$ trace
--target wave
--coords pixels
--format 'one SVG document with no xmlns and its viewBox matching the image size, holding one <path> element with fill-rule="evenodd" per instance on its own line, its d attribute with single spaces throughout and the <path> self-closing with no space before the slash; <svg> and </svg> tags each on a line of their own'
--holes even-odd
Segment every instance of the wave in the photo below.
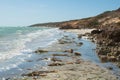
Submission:
<svg viewBox="0 0 120 80">
<path fill-rule="evenodd" d="M 25 59 L 31 57 L 31 54 L 26 54 L 24 53 L 28 53 L 32 52 L 35 48 L 41 47 L 45 47 L 51 44 L 57 40 L 59 38 L 60 38 L 61 31 L 59 29 L 55 28 L 54 29 L 53 28 L 49 29 L 44 29 L 44 30 L 42 29 L 31 32 L 28 33 L 24 35 L 21 30 L 16 31 L 17 40 L 16 38 L 12 41 L 11 42 L 9 41 L 10 46 L 14 47 L 13 48 L 5 52 L 0 53 L 0 70 L 7 70 L 11 68 L 13 68 L 17 66 L 23 62 L 24 60 Z M 9 66 L 4 67 L 6 66 L 5 65 L 9 65 Z M 28 44 L 29 46 L 26 45 Z M 32 47 L 31 49 L 30 46 Z M 34 49 L 33 48 L 34 47 L 35 47 Z M 4 65 L 2 64 L 6 64 Z"/>
</svg>

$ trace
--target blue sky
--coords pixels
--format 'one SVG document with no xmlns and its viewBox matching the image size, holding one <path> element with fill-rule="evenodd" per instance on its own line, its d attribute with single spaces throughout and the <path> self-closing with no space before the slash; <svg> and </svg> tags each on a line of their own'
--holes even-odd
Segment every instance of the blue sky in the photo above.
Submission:
<svg viewBox="0 0 120 80">
<path fill-rule="evenodd" d="M 0 0 L 0 26 L 26 26 L 37 23 L 51 22 L 62 21 L 68 20 L 79 19 L 83 18 L 97 15 L 105 11 L 112 10 L 116 9 L 120 7 L 120 0 Z"/>
</svg>

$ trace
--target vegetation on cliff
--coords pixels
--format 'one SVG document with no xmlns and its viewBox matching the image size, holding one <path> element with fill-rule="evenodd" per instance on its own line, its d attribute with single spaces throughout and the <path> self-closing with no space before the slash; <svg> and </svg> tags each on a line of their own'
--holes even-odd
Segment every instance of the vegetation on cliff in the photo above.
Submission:
<svg viewBox="0 0 120 80">
<path fill-rule="evenodd" d="M 96 28 L 100 26 L 107 26 L 105 25 L 120 23 L 120 7 L 119 9 L 111 11 L 107 11 L 99 15 L 92 17 L 81 19 L 67 21 L 59 22 L 52 22 L 48 23 L 38 24 L 30 25 L 34 27 L 34 26 L 38 26 L 38 27 L 42 26 L 51 27 L 59 27 L 61 29 L 72 29 L 87 28 Z"/>
</svg>

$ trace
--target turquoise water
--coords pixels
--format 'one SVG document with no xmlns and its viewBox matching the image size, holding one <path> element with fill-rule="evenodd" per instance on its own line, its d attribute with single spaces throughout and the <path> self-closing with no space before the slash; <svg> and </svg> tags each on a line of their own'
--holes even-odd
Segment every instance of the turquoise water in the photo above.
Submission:
<svg viewBox="0 0 120 80">
<path fill-rule="evenodd" d="M 59 29 L 55 28 L 49 28 L 41 27 L 43 28 L 37 27 L 0 27 L 0 72 L 2 73 L 8 70 L 10 70 L 17 67 L 21 64 L 27 59 L 31 58 L 32 54 L 28 54 L 30 53 L 37 49 L 39 48 L 37 47 L 45 47 L 51 44 L 57 40 L 57 39 L 61 37 L 61 35 L 60 37 L 61 31 Z"/>
</svg>

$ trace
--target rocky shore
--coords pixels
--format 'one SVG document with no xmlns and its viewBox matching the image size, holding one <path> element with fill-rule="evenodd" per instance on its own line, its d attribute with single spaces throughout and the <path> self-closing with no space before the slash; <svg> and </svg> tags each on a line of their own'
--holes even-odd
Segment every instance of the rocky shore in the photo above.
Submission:
<svg viewBox="0 0 120 80">
<path fill-rule="evenodd" d="M 36 54 L 45 54 L 49 55 L 49 57 L 38 59 L 40 60 L 44 60 L 49 61 L 49 62 L 46 67 L 43 68 L 36 71 L 30 71 L 32 72 L 22 74 L 23 78 L 21 79 L 14 79 L 17 80 L 119 80 L 110 70 L 97 65 L 94 63 L 90 61 L 86 61 L 81 58 L 82 55 L 81 52 L 78 51 L 79 48 L 84 45 L 80 40 L 82 37 L 82 35 L 89 34 L 90 34 L 91 30 L 84 30 L 84 32 L 86 33 L 82 34 L 82 31 L 74 37 L 72 36 L 64 35 L 63 38 L 59 39 L 57 42 L 52 45 L 51 45 L 46 48 L 41 49 L 41 48 L 33 52 Z M 77 31 L 73 31 L 73 33 L 81 31 L 79 30 Z M 69 31 L 67 32 L 72 32 L 72 31 L 73 30 Z"/>
<path fill-rule="evenodd" d="M 39 24 L 31 25 L 33 27 L 40 26 L 49 26 L 58 27 L 63 30 L 66 29 L 68 30 L 64 30 L 72 33 L 75 33 L 79 36 L 71 38 L 70 36 L 65 36 L 61 39 L 57 41 L 59 42 L 53 46 L 51 47 L 53 48 L 48 48 L 44 50 L 39 49 L 34 53 L 41 53 L 39 54 L 45 53 L 49 53 L 50 51 L 52 56 L 51 59 L 52 63 L 48 65 L 48 71 L 44 73 L 46 74 L 41 74 L 41 73 L 41 71 L 37 73 L 40 73 L 39 75 L 42 75 L 45 77 L 41 77 L 33 80 L 42 80 L 40 79 L 47 80 L 119 80 L 109 71 L 93 63 L 88 61 L 84 61 L 80 58 L 81 54 L 81 52 L 76 52 L 76 50 L 78 50 L 80 46 L 84 45 L 83 43 L 79 42 L 79 38 L 80 39 L 84 36 L 86 36 L 93 42 L 97 45 L 96 52 L 103 63 L 104 62 L 111 62 L 115 63 L 119 68 L 120 66 L 120 7 L 119 9 L 111 11 L 107 11 L 99 15 L 92 17 L 82 19 L 66 21 L 60 22 Z M 114 68 L 110 67 L 109 70 L 111 70 Z M 36 72 L 33 72 L 29 74 L 35 73 L 35 75 L 36 75 Z M 78 41 L 76 41 L 76 38 L 78 38 Z M 72 49 L 71 47 L 72 45 Z"/>
<path fill-rule="evenodd" d="M 94 38 L 92 38 L 97 44 L 97 52 L 100 58 L 103 62 L 112 62 L 116 63 L 119 68 L 120 66 L 120 26 L 119 28 L 120 24 L 118 22 L 117 24 L 113 24 L 104 26 L 105 27 L 100 27 L 97 29 L 93 31 L 92 30 L 92 35 L 90 35 Z"/>
</svg>

